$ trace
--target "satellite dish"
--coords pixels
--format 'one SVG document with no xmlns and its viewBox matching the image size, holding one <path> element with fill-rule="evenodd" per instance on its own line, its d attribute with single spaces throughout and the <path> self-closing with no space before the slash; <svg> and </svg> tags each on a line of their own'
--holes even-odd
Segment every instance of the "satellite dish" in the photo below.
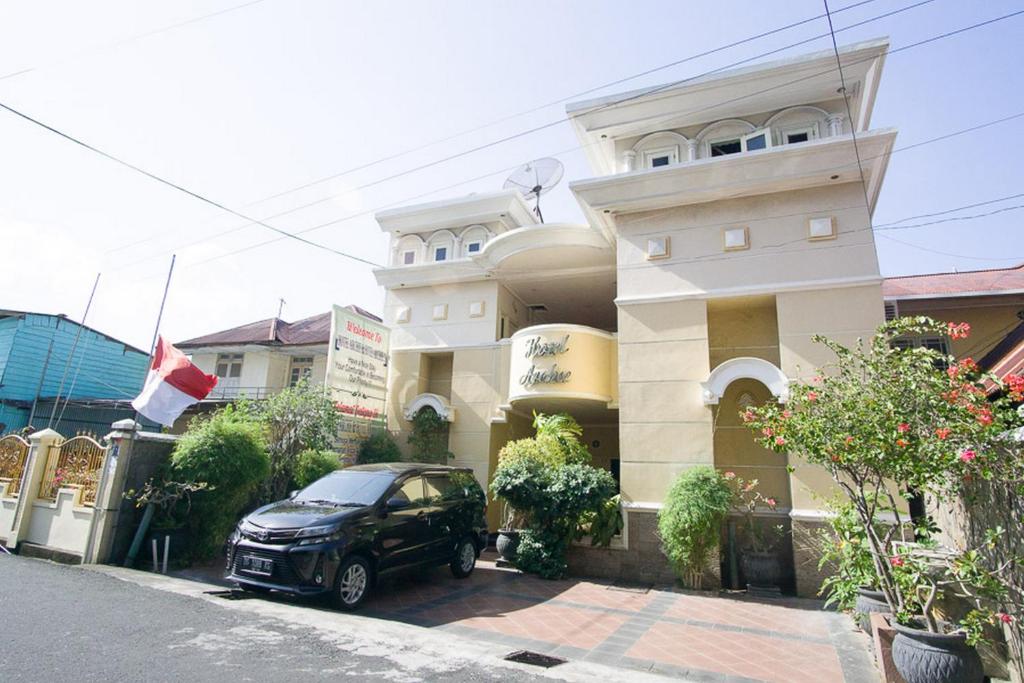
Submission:
<svg viewBox="0 0 1024 683">
<path fill-rule="evenodd" d="M 525 199 L 535 199 L 535 205 L 534 210 L 540 222 L 544 222 L 540 207 L 540 196 L 546 193 L 560 181 L 563 175 L 563 164 L 555 158 L 542 158 L 527 163 L 514 171 L 506 180 L 503 185 L 503 189 L 515 189 L 520 191 Z"/>
</svg>

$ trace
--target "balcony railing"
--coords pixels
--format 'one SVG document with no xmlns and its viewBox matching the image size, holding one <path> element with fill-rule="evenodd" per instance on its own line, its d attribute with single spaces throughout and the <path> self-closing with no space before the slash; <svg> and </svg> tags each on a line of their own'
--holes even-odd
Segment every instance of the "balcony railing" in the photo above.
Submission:
<svg viewBox="0 0 1024 683">
<path fill-rule="evenodd" d="M 218 384 L 210 393 L 205 400 L 209 401 L 228 400 L 232 400 L 243 397 L 256 400 L 267 398 L 280 392 L 283 388 L 279 387 L 257 386 L 243 386 L 233 383 L 225 382 L 224 378 L 220 378 Z"/>
</svg>

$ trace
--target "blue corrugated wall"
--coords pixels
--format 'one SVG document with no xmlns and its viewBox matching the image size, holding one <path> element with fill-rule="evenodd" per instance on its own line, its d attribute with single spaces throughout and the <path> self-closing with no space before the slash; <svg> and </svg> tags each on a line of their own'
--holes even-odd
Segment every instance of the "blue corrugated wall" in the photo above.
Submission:
<svg viewBox="0 0 1024 683">
<path fill-rule="evenodd" d="M 36 396 L 44 366 L 46 371 L 39 395 L 44 398 L 56 396 L 62 377 L 68 369 L 62 395 L 83 399 L 113 399 L 130 400 L 137 395 L 144 378 L 148 362 L 148 355 L 87 328 L 83 328 L 73 358 L 70 353 L 80 326 L 75 322 L 53 315 L 27 313 L 22 315 L 0 318 L 0 399 L 7 401 L 32 401 Z M 3 404 L 0 408 L 0 422 L 5 422 L 9 431 L 25 426 L 29 410 Z M 52 339 L 53 344 L 48 365 L 46 359 Z"/>
</svg>

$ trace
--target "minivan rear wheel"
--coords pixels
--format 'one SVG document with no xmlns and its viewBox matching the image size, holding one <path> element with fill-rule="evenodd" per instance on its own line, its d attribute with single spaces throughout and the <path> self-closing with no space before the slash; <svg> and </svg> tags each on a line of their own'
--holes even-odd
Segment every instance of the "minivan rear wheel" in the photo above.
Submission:
<svg viewBox="0 0 1024 683">
<path fill-rule="evenodd" d="M 365 600 L 370 592 L 371 574 L 369 562 L 363 557 L 359 555 L 351 555 L 342 562 L 336 576 L 333 596 L 335 604 L 342 609 L 349 610 L 357 609 Z"/>
<path fill-rule="evenodd" d="M 451 571 L 456 578 L 466 578 L 474 571 L 477 555 L 476 546 L 474 540 L 469 537 L 465 537 L 460 541 L 456 547 L 455 553 L 450 565 Z"/>
</svg>

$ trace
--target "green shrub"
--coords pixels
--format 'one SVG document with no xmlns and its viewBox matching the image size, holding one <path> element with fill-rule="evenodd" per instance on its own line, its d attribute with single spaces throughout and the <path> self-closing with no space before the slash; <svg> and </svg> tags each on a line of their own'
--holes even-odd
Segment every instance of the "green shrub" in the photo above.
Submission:
<svg viewBox="0 0 1024 683">
<path fill-rule="evenodd" d="M 819 570 L 835 569 L 823 582 L 818 595 L 827 595 L 825 607 L 834 603 L 843 611 L 854 610 L 858 588 L 865 587 L 877 590 L 877 578 L 865 529 L 852 504 L 836 501 L 829 506 L 836 514 L 829 519 L 829 528 L 820 530 L 821 555 L 818 565 Z"/>
<path fill-rule="evenodd" d="M 614 495 L 603 502 L 597 511 L 584 514 L 581 518 L 578 539 L 589 535 L 591 546 L 602 547 L 608 547 L 614 537 L 620 534 L 625 526 L 621 510 L 621 495 Z"/>
<path fill-rule="evenodd" d="M 389 432 L 384 429 L 373 433 L 361 443 L 357 456 L 357 464 L 363 464 L 397 462 L 403 461 L 403 457 L 399 446 Z"/>
<path fill-rule="evenodd" d="M 408 442 L 411 447 L 411 459 L 416 462 L 422 462 L 440 464 L 447 464 L 449 459 L 455 456 L 448 449 L 449 423 L 438 415 L 434 409 L 428 406 L 420 409 L 413 418 L 411 431 L 408 437 Z"/>
<path fill-rule="evenodd" d="M 658 516 L 658 530 L 664 552 L 677 575 L 685 581 L 694 576 L 699 577 L 708 563 L 710 553 L 718 544 L 721 525 L 732 508 L 734 493 L 726 478 L 711 466 L 698 466 L 687 470 L 676 479 Z"/>
<path fill-rule="evenodd" d="M 299 489 L 304 488 L 315 481 L 340 468 L 341 464 L 337 454 L 330 451 L 309 449 L 299 454 L 296 463 L 293 476 L 292 487 Z"/>
<path fill-rule="evenodd" d="M 209 488 L 196 492 L 191 499 L 191 511 L 187 519 L 192 541 L 191 559 L 206 559 L 215 556 L 241 515 L 271 471 L 262 424 L 229 406 L 208 417 L 202 416 L 193 419 L 188 429 L 176 445 L 171 457 L 171 471 L 177 481 L 204 481 Z"/>
</svg>

